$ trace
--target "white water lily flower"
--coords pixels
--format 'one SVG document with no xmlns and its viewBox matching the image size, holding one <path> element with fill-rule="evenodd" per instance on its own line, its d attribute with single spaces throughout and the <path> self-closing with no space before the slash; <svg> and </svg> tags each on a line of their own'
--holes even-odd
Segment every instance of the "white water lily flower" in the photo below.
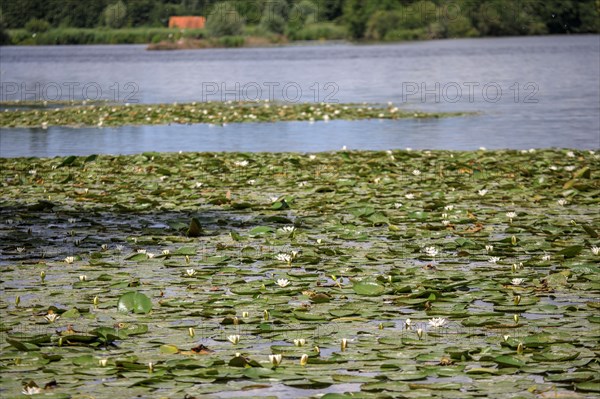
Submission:
<svg viewBox="0 0 600 399">
<path fill-rule="evenodd" d="M 285 226 L 281 228 L 282 231 L 286 233 L 292 233 L 295 229 L 295 227 L 293 226 Z"/>
<path fill-rule="evenodd" d="M 445 210 L 449 211 L 454 209 L 454 205 L 448 205 L 444 207 L 444 211 Z"/>
<path fill-rule="evenodd" d="M 573 151 L 568 151 L 566 155 L 569 157 L 575 157 L 575 155 Z"/>
<path fill-rule="evenodd" d="M 492 245 L 485 245 L 485 248 L 487 252 L 492 252 L 494 248 L 494 246 Z"/>
<path fill-rule="evenodd" d="M 497 263 L 500 259 L 499 257 L 491 257 L 487 260 L 491 263 L 495 263 L 493 264 Z"/>
<path fill-rule="evenodd" d="M 442 222 L 441 222 L 444 226 L 448 226 L 450 223 L 450 221 L 448 220 L 442 220 Z"/>
<path fill-rule="evenodd" d="M 407 318 L 405 322 L 406 329 L 410 329 L 411 327 L 412 322 L 410 318 Z"/>
<path fill-rule="evenodd" d="M 18 253 L 21 253 L 25 251 L 25 248 L 23 247 L 17 247 L 16 249 Z"/>
<path fill-rule="evenodd" d="M 512 219 L 517 217 L 517 216 L 516 212 L 512 211 L 511 212 L 507 212 L 506 215 L 509 219 L 510 223 L 512 223 Z"/>
<path fill-rule="evenodd" d="M 139 249 L 138 248 L 137 253 L 146 254 L 147 250 L 146 252 L 146 249 Z"/>
<path fill-rule="evenodd" d="M 299 251 L 293 250 L 290 253 L 290 254 L 292 258 L 292 259 L 296 259 L 299 253 Z"/>
<path fill-rule="evenodd" d="M 282 288 L 283 288 L 289 285 L 290 284 L 289 280 L 285 279 L 278 279 L 276 283 L 278 283 L 276 284 Z"/>
<path fill-rule="evenodd" d="M 105 359 L 99 359 L 99 366 L 102 367 L 106 367 L 108 360 L 108 359 L 103 358 Z"/>
<path fill-rule="evenodd" d="M 542 260 L 546 261 L 551 260 L 551 255 L 547 254 L 545 254 L 542 256 Z"/>
<path fill-rule="evenodd" d="M 162 254 L 164 255 L 168 255 L 170 254 L 170 250 L 168 249 L 164 249 L 166 250 L 162 250 Z"/>
<path fill-rule="evenodd" d="M 418 176 L 421 175 L 421 171 L 417 169 L 416 169 L 412 171 L 412 173 L 414 176 Z"/>
<path fill-rule="evenodd" d="M 600 253 L 600 247 L 593 246 L 592 245 L 591 250 L 594 255 L 599 255 Z"/>
<path fill-rule="evenodd" d="M 570 166 L 567 166 L 564 168 L 565 170 L 570 172 L 576 169 L 576 166 L 572 165 L 568 165 Z"/>
<path fill-rule="evenodd" d="M 75 258 L 73 256 L 69 256 L 64 259 L 67 264 L 72 264 L 74 262 Z"/>
<path fill-rule="evenodd" d="M 568 204 L 568 201 L 566 199 L 562 198 L 557 201 L 558 205 L 562 206 L 566 206 L 564 205 Z"/>
<path fill-rule="evenodd" d="M 434 318 L 430 319 L 428 323 L 433 327 L 436 328 L 443 327 L 447 322 L 448 321 L 444 318 L 440 318 L 442 317 L 438 318 Z"/>
<path fill-rule="evenodd" d="M 50 313 L 44 316 L 44 317 L 48 322 L 53 323 L 59 319 L 60 317 L 60 315 L 54 313 Z"/>
<path fill-rule="evenodd" d="M 486 189 L 480 189 L 482 190 L 478 190 L 478 195 L 483 196 L 485 196 L 488 192 L 488 190 Z"/>
<path fill-rule="evenodd" d="M 42 389 L 36 386 L 25 386 L 23 389 L 22 393 L 29 396 L 34 395 L 40 394 L 43 392 Z"/>
<path fill-rule="evenodd" d="M 186 269 L 186 272 L 187 276 L 191 277 L 195 275 L 196 273 L 195 269 L 191 268 L 192 269 Z"/>
<path fill-rule="evenodd" d="M 229 335 L 227 338 L 231 343 L 235 345 L 235 344 L 239 343 L 240 339 L 240 335 Z"/>
<path fill-rule="evenodd" d="M 201 188 L 203 185 L 203 183 L 201 182 L 196 182 L 194 186 L 196 188 Z"/>
<path fill-rule="evenodd" d="M 85 275 L 80 275 L 79 278 L 79 280 L 83 282 L 86 281 L 87 281 L 87 276 Z"/>
<path fill-rule="evenodd" d="M 294 339 L 294 342 L 295 346 L 300 347 L 304 346 L 306 341 L 304 340 L 306 339 L 302 338 L 300 339 Z"/>
<path fill-rule="evenodd" d="M 315 160 L 317 158 L 316 155 L 312 154 L 310 156 L 309 154 L 309 159 L 311 160 Z"/>
<path fill-rule="evenodd" d="M 273 203 L 278 202 L 276 201 L 280 198 L 277 196 L 270 196 L 269 199 L 270 202 Z"/>
<path fill-rule="evenodd" d="M 429 256 L 434 257 L 438 254 L 438 250 L 435 247 L 431 246 L 430 247 L 426 247 L 424 248 L 424 252 Z"/>
<path fill-rule="evenodd" d="M 249 162 L 247 160 L 244 160 L 240 161 L 235 161 L 234 164 L 236 166 L 244 167 L 248 166 Z"/>
<path fill-rule="evenodd" d="M 512 284 L 517 286 L 522 284 L 525 280 L 526 279 L 520 278 L 515 278 L 511 280 L 511 284 Z"/>
<path fill-rule="evenodd" d="M 347 338 L 342 338 L 341 343 L 341 350 L 344 351 L 345 351 L 348 345 L 348 342 Z"/>
<path fill-rule="evenodd" d="M 409 193 L 405 195 L 405 198 L 410 199 L 414 199 L 414 194 L 410 193 Z"/>
<path fill-rule="evenodd" d="M 269 359 L 273 366 L 278 366 L 281 364 L 282 360 L 282 355 L 280 354 L 276 354 L 278 355 L 269 355 Z"/>
<path fill-rule="evenodd" d="M 283 254 L 278 254 L 276 255 L 276 259 L 280 261 L 284 261 L 287 263 L 291 263 L 292 259 L 292 256 L 288 254 L 284 254 L 282 253 Z"/>
<path fill-rule="evenodd" d="M 147 257 L 151 259 L 154 258 L 155 254 L 153 253 L 151 253 L 147 252 L 146 255 L 149 256 Z"/>
</svg>

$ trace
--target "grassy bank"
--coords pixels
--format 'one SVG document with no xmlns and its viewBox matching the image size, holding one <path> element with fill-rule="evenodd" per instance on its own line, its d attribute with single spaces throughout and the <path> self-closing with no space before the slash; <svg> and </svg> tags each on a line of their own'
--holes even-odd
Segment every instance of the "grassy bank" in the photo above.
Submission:
<svg viewBox="0 0 600 399">
<path fill-rule="evenodd" d="M 251 388 L 254 395 L 288 397 L 338 392 L 330 398 L 346 398 L 348 390 L 360 398 L 539 397 L 597 398 L 598 386 L 599 231 L 599 158 L 586 151 L 393 151 L 388 152 L 274 153 L 199 153 L 0 159 L 0 178 L 3 194 L 0 208 L 1 318 L 2 371 L 12 376 L 1 380 L 0 389 L 8 397 L 18 397 L 26 383 L 60 399 L 92 394 L 95 398 L 136 397 L 241 397 Z"/>
<path fill-rule="evenodd" d="M 16 45 L 65 45 L 88 44 L 140 44 L 157 43 L 161 41 L 176 41 L 183 38 L 190 39 L 201 39 L 206 37 L 206 32 L 203 30 L 185 30 L 162 28 L 127 28 L 119 29 L 97 28 L 58 28 L 34 34 L 24 29 L 9 30 L 10 43 Z"/>
<path fill-rule="evenodd" d="M 94 104 L 66 103 L 14 102 L 12 103 L 0 103 L 0 107 L 6 107 L 7 111 L 0 113 L 0 127 L 37 127 L 60 126 L 109 126 L 207 123 L 218 124 L 252 122 L 306 121 L 350 120 L 367 119 L 435 118 L 468 115 L 465 113 L 425 113 L 417 111 L 402 110 L 392 105 L 385 106 L 374 104 L 292 103 L 287 104 L 268 102 L 208 102 L 181 104 L 136 104 L 132 105 L 101 103 Z"/>
</svg>

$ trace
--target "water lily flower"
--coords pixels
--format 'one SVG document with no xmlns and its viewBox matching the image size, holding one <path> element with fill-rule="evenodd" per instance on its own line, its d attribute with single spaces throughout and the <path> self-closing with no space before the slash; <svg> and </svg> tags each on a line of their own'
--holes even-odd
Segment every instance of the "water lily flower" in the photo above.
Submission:
<svg viewBox="0 0 600 399">
<path fill-rule="evenodd" d="M 418 328 L 417 331 L 418 338 L 421 339 L 423 334 L 423 332 L 422 328 Z"/>
<path fill-rule="evenodd" d="M 574 170 L 575 170 L 576 166 L 572 165 L 568 165 L 570 166 L 565 166 L 564 168 L 565 170 L 570 172 Z"/>
<path fill-rule="evenodd" d="M 306 342 L 304 338 L 299 338 L 301 339 L 294 339 L 294 342 L 295 346 L 300 347 L 304 346 L 305 342 Z"/>
<path fill-rule="evenodd" d="M 99 359 L 99 366 L 102 367 L 106 367 L 107 365 L 108 359 L 104 358 L 105 359 Z"/>
<path fill-rule="evenodd" d="M 235 345 L 239 343 L 240 339 L 240 335 L 229 335 L 227 338 L 231 343 Z"/>
<path fill-rule="evenodd" d="M 513 317 L 515 323 L 518 324 L 519 320 L 519 316 L 518 314 L 514 314 Z"/>
<path fill-rule="evenodd" d="M 319 346 L 314 346 L 314 349 L 317 354 L 321 354 L 319 353 L 321 352 Z"/>
<path fill-rule="evenodd" d="M 278 196 L 270 196 L 269 199 L 270 202 L 273 203 L 277 202 L 279 198 Z"/>
<path fill-rule="evenodd" d="M 32 386 L 28 385 L 24 387 L 22 393 L 29 396 L 39 394 L 43 392 L 41 388 L 37 386 Z"/>
<path fill-rule="evenodd" d="M 148 365 L 148 369 L 149 373 L 152 373 L 154 370 L 154 364 L 151 362 L 149 362 Z"/>
<path fill-rule="evenodd" d="M 410 318 L 407 318 L 405 322 L 405 328 L 407 329 L 411 329 L 411 324 L 412 322 Z"/>
<path fill-rule="evenodd" d="M 417 169 L 416 169 L 412 171 L 412 173 L 414 176 L 418 176 L 421 175 L 421 171 Z"/>
<path fill-rule="evenodd" d="M 41 272 L 40 270 L 40 274 L 41 282 L 44 283 L 46 275 L 46 273 L 43 269 Z"/>
<path fill-rule="evenodd" d="M 309 156 L 309 160 L 315 160 L 317 158 L 316 155 L 312 154 L 310 155 Z"/>
<path fill-rule="evenodd" d="M 591 250 L 594 255 L 599 255 L 600 253 L 600 247 L 593 246 L 592 245 Z"/>
<path fill-rule="evenodd" d="M 280 229 L 285 233 L 290 233 L 294 232 L 295 228 L 294 226 L 285 226 Z"/>
<path fill-rule="evenodd" d="M 438 254 L 438 250 L 434 247 L 433 246 L 429 246 L 424 248 L 424 252 L 429 256 L 434 257 Z"/>
<path fill-rule="evenodd" d="M 277 256 L 276 254 L 276 259 L 280 261 L 284 261 L 289 264 L 292 260 L 292 256 L 289 254 L 278 254 Z"/>
<path fill-rule="evenodd" d="M 436 328 L 443 327 L 447 322 L 448 321 L 444 318 L 440 318 L 442 317 L 438 318 L 434 318 L 430 319 L 428 323 L 433 327 Z"/>
<path fill-rule="evenodd" d="M 562 206 L 566 206 L 564 205 L 568 204 L 568 201 L 566 199 L 562 198 L 557 201 L 558 205 Z"/>
<path fill-rule="evenodd" d="M 194 276 L 196 273 L 195 269 L 191 268 L 192 269 L 186 269 L 186 275 L 190 277 Z"/>
<path fill-rule="evenodd" d="M 510 337 L 510 335 L 503 335 L 503 339 L 506 343 Z"/>
<path fill-rule="evenodd" d="M 272 364 L 272 365 L 276 367 L 280 365 L 282 361 L 282 355 L 280 354 L 276 354 L 278 355 L 269 355 L 269 359 Z"/>
<path fill-rule="evenodd" d="M 189 327 L 188 329 L 188 333 L 190 337 L 194 337 L 195 335 L 195 331 L 193 327 Z"/>
<path fill-rule="evenodd" d="M 163 251 L 162 249 L 162 254 L 164 255 L 168 255 L 170 254 L 170 250 L 168 249 L 164 249 Z"/>
<path fill-rule="evenodd" d="M 526 279 L 520 278 L 513 278 L 511 281 L 512 284 L 517 286 L 522 284 L 525 280 Z"/>
<path fill-rule="evenodd" d="M 308 356 L 307 354 L 303 354 L 300 359 L 300 365 L 304 367 L 308 362 L 309 357 Z"/>
<path fill-rule="evenodd" d="M 61 317 L 57 314 L 52 312 L 45 315 L 44 317 L 49 323 L 53 323 L 59 319 Z"/>
<path fill-rule="evenodd" d="M 23 247 L 17 247 L 16 249 L 18 253 L 21 253 L 25 251 L 25 248 Z"/>
<path fill-rule="evenodd" d="M 480 189 L 482 190 L 478 190 L 478 195 L 481 196 L 485 196 L 488 192 L 488 190 L 486 189 Z"/>
<path fill-rule="evenodd" d="M 83 282 L 86 281 L 87 281 L 87 276 L 85 275 L 80 275 L 79 278 L 79 280 Z"/>
<path fill-rule="evenodd" d="M 139 249 L 138 248 L 137 253 L 143 254 L 146 254 L 147 253 L 146 249 Z"/>
<path fill-rule="evenodd" d="M 454 209 L 454 205 L 448 205 L 444 207 L 444 211 L 445 210 L 449 211 Z"/>
<path fill-rule="evenodd" d="M 289 280 L 285 279 L 278 279 L 276 283 L 282 288 L 283 288 L 289 285 L 290 284 Z"/>
<path fill-rule="evenodd" d="M 569 157 L 575 157 L 575 155 L 573 151 L 569 151 L 565 154 Z"/>
<path fill-rule="evenodd" d="M 341 343 L 341 351 L 345 351 L 347 348 L 348 344 L 348 340 L 346 338 L 342 338 Z"/>
<path fill-rule="evenodd" d="M 512 219 L 517 217 L 517 216 L 516 212 L 510 211 L 512 212 L 507 212 L 506 215 L 509 219 L 510 223 L 512 223 Z"/>
<path fill-rule="evenodd" d="M 493 251 L 494 247 L 493 245 L 485 245 L 485 248 L 488 253 Z"/>
<path fill-rule="evenodd" d="M 409 193 L 405 195 L 405 198 L 410 199 L 414 199 L 414 194 L 410 193 Z"/>
<path fill-rule="evenodd" d="M 67 264 L 72 264 L 74 262 L 75 258 L 72 256 L 68 256 L 64 259 Z"/>
<path fill-rule="evenodd" d="M 450 221 L 448 220 L 442 220 L 441 222 L 444 226 L 448 226 L 450 223 Z"/>
<path fill-rule="evenodd" d="M 547 254 L 545 254 L 542 256 L 542 260 L 546 261 L 551 260 L 551 255 Z"/>
<path fill-rule="evenodd" d="M 495 263 L 493 264 L 497 263 L 500 259 L 499 257 L 491 257 L 487 260 L 491 263 Z"/>
<path fill-rule="evenodd" d="M 249 312 L 245 311 L 243 312 L 242 313 L 242 317 L 245 318 L 249 317 Z"/>
<path fill-rule="evenodd" d="M 249 162 L 247 160 L 244 160 L 240 161 L 235 161 L 234 164 L 236 166 L 244 167 L 248 166 Z"/>
<path fill-rule="evenodd" d="M 102 250 L 105 251 L 108 249 L 108 245 L 106 244 L 102 244 L 101 247 Z"/>
<path fill-rule="evenodd" d="M 397 210 L 398 209 L 403 206 L 403 204 L 398 202 L 396 202 L 395 204 L 394 202 L 394 206 Z"/>
<path fill-rule="evenodd" d="M 146 254 L 149 259 L 150 259 L 154 258 L 155 254 L 153 253 L 147 252 Z"/>
</svg>

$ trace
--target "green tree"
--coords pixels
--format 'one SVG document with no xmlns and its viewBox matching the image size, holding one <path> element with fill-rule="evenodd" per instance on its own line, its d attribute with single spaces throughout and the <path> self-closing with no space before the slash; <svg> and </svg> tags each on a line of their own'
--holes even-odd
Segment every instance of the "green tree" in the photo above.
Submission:
<svg viewBox="0 0 600 399">
<path fill-rule="evenodd" d="M 120 28 L 125 25 L 127 12 L 127 8 L 123 2 L 120 0 L 118 2 L 107 6 L 104 11 L 103 15 L 105 25 L 112 28 Z"/>
<path fill-rule="evenodd" d="M 217 37 L 226 36 L 240 35 L 243 31 L 245 24 L 245 22 L 231 2 L 221 2 L 214 6 L 207 17 L 206 28 L 211 36 Z"/>
</svg>

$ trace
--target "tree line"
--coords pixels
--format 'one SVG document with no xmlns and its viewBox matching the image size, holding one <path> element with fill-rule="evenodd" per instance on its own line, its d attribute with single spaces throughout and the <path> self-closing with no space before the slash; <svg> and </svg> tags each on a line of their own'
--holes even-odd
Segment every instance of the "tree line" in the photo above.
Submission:
<svg viewBox="0 0 600 399">
<path fill-rule="evenodd" d="M 208 17 L 208 28 L 216 35 L 245 34 L 245 28 L 256 26 L 267 32 L 286 35 L 292 38 L 308 25 L 329 24 L 344 29 L 345 37 L 357 40 L 387 41 L 432 38 L 574 33 L 600 33 L 600 0 L 418 0 L 231 0 L 227 1 L 211 0 L 3 0 L 0 4 L 0 42 L 6 37 L 6 29 L 25 29 L 34 33 L 59 28 L 108 28 L 165 27 L 170 16 L 185 15 L 202 15 Z"/>
</svg>

